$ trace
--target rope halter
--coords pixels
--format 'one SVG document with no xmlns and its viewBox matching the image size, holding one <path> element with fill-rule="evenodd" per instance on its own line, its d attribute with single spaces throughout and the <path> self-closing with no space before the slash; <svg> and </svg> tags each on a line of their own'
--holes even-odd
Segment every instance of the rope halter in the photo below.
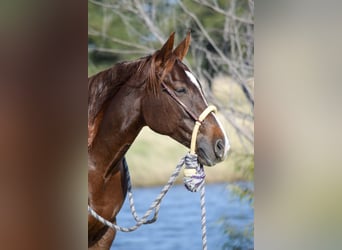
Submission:
<svg viewBox="0 0 342 250">
<path fill-rule="evenodd" d="M 185 186 L 189 191 L 193 192 L 197 192 L 204 184 L 205 174 L 202 165 L 198 161 L 198 157 L 195 152 L 196 146 L 196 142 L 199 129 L 202 124 L 203 120 L 212 112 L 217 112 L 217 107 L 210 105 L 202 112 L 198 118 L 174 93 L 162 80 L 161 84 L 164 90 L 182 107 L 195 122 L 195 125 L 193 129 L 190 147 L 190 152 L 185 157 L 184 182 Z"/>
<path fill-rule="evenodd" d="M 200 115 L 198 119 L 196 120 L 195 125 L 193 129 L 189 154 L 187 154 L 185 158 L 184 179 L 184 184 L 187 189 L 192 192 L 196 192 L 201 189 L 204 184 L 205 175 L 203 167 L 198 161 L 198 157 L 196 153 L 195 153 L 197 137 L 199 129 L 202 124 L 203 120 L 212 112 L 216 112 L 217 108 L 214 106 L 208 106 Z"/>
</svg>

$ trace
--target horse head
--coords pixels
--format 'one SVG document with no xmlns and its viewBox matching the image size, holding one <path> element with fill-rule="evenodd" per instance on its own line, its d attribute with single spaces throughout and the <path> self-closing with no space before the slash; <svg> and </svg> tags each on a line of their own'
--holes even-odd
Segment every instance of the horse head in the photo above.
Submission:
<svg viewBox="0 0 342 250">
<path fill-rule="evenodd" d="M 149 64 L 150 69 L 145 82 L 145 93 L 142 102 L 142 114 L 145 124 L 158 133 L 169 136 L 185 146 L 190 146 L 192 132 L 196 121 L 201 114 L 208 106 L 200 83 L 191 71 L 182 61 L 186 55 L 190 45 L 190 31 L 184 40 L 173 50 L 174 38 L 174 32 L 169 38 L 163 46 L 151 56 Z M 225 159 L 230 146 L 228 138 L 221 124 L 214 113 L 210 113 L 201 124 L 196 142 L 196 146 L 195 151 L 198 155 L 198 159 L 203 165 L 212 166 Z"/>
</svg>

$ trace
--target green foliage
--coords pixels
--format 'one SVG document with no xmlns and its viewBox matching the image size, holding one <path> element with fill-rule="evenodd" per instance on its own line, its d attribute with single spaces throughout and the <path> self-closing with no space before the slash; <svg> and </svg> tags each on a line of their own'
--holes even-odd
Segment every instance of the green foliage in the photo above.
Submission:
<svg viewBox="0 0 342 250">
<path fill-rule="evenodd" d="M 235 183 L 228 185 L 233 194 L 237 196 L 242 201 L 244 200 L 248 201 L 251 206 L 254 206 L 254 188 L 253 184 L 254 178 L 254 154 L 235 154 L 236 162 L 236 170 L 242 173 L 247 183 Z M 220 221 L 223 228 L 224 234 L 226 234 L 228 238 L 222 249 L 225 250 L 237 250 L 254 249 L 254 240 L 253 242 L 254 234 L 254 223 L 249 224 L 242 230 L 235 226 L 230 222 L 229 218 L 224 218 Z"/>
<path fill-rule="evenodd" d="M 227 241 L 226 241 L 222 247 L 222 250 L 241 250 L 254 249 L 254 223 L 248 224 L 250 225 L 245 226 L 245 228 L 241 230 L 239 229 L 231 223 L 230 222 L 228 218 L 223 218 L 221 222 L 222 227 L 223 231 L 228 237 Z"/>
<path fill-rule="evenodd" d="M 244 178 L 243 179 L 251 183 L 253 183 L 254 179 L 254 154 L 237 154 L 235 155 L 236 163 L 236 171 L 237 171 L 241 172 Z M 253 207 L 254 203 L 254 189 L 253 185 L 242 185 L 238 183 L 233 183 L 228 186 L 234 194 L 238 196 L 241 200 L 247 200 Z"/>
<path fill-rule="evenodd" d="M 237 153 L 235 154 L 236 164 L 236 170 L 242 172 L 248 181 L 253 181 L 254 179 L 254 154 L 247 154 Z"/>
</svg>

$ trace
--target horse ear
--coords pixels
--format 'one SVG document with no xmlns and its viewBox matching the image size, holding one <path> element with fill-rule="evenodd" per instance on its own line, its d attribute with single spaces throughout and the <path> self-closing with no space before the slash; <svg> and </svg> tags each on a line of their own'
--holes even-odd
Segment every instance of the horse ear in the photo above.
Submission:
<svg viewBox="0 0 342 250">
<path fill-rule="evenodd" d="M 191 39 L 191 34 L 190 30 L 187 34 L 186 38 L 180 43 L 174 51 L 173 53 L 176 55 L 179 60 L 182 60 L 186 55 L 188 51 L 190 45 Z"/>
<path fill-rule="evenodd" d="M 173 32 L 163 46 L 157 53 L 157 60 L 160 60 L 162 64 L 165 64 L 166 62 L 170 57 L 172 53 L 174 43 L 175 33 L 176 32 Z"/>
</svg>

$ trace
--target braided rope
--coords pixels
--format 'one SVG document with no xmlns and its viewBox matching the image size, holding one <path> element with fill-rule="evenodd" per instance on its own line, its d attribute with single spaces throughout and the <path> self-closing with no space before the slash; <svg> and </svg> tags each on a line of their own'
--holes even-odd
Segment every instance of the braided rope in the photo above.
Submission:
<svg viewBox="0 0 342 250">
<path fill-rule="evenodd" d="M 207 238 L 206 231 L 207 233 L 206 224 L 206 215 L 205 198 L 205 186 L 203 185 L 201 189 L 200 197 L 201 215 L 201 220 L 202 238 L 202 248 L 203 250 L 207 250 Z"/>
<path fill-rule="evenodd" d="M 124 168 L 126 175 L 128 194 L 131 212 L 136 222 L 136 224 L 130 227 L 122 227 L 115 224 L 105 219 L 97 213 L 88 205 L 88 211 L 92 216 L 105 225 L 114 230 L 125 232 L 130 232 L 134 231 L 144 224 L 151 224 L 157 220 L 158 214 L 162 200 L 166 194 L 170 189 L 179 175 L 182 167 L 185 163 L 185 170 L 192 170 L 196 169 L 193 178 L 188 176 L 184 176 L 184 184 L 187 189 L 192 192 L 197 192 L 200 188 L 201 192 L 201 216 L 202 238 L 202 242 L 203 250 L 207 250 L 206 227 L 205 193 L 204 180 L 205 176 L 203 166 L 198 163 L 197 155 L 194 155 L 189 153 L 184 157 L 182 158 L 172 174 L 169 179 L 167 183 L 163 188 L 160 193 L 152 203 L 149 208 L 146 212 L 143 217 L 139 218 L 136 212 L 133 196 L 132 190 L 132 186 L 130 177 L 128 167 L 126 163 L 124 163 Z M 152 219 L 148 220 L 148 219 L 154 210 L 154 214 Z"/>
<path fill-rule="evenodd" d="M 162 200 L 171 187 L 174 183 L 179 174 L 181 169 L 184 164 L 184 160 L 186 157 L 185 155 L 180 161 L 176 168 L 170 177 L 167 183 L 163 188 L 160 193 L 152 203 L 142 218 L 139 218 L 136 212 L 132 191 L 132 187 L 130 178 L 128 168 L 126 164 L 124 164 L 128 183 L 128 193 L 131 211 L 133 216 L 137 223 L 133 226 L 129 227 L 122 227 L 115 224 L 105 219 L 99 215 L 88 205 L 88 212 L 99 221 L 105 225 L 115 230 L 126 232 L 130 232 L 134 231 L 144 224 L 149 224 L 155 222 L 157 219 L 158 213 L 160 208 L 160 204 Z M 154 217 L 149 221 L 148 218 L 155 209 Z"/>
</svg>

